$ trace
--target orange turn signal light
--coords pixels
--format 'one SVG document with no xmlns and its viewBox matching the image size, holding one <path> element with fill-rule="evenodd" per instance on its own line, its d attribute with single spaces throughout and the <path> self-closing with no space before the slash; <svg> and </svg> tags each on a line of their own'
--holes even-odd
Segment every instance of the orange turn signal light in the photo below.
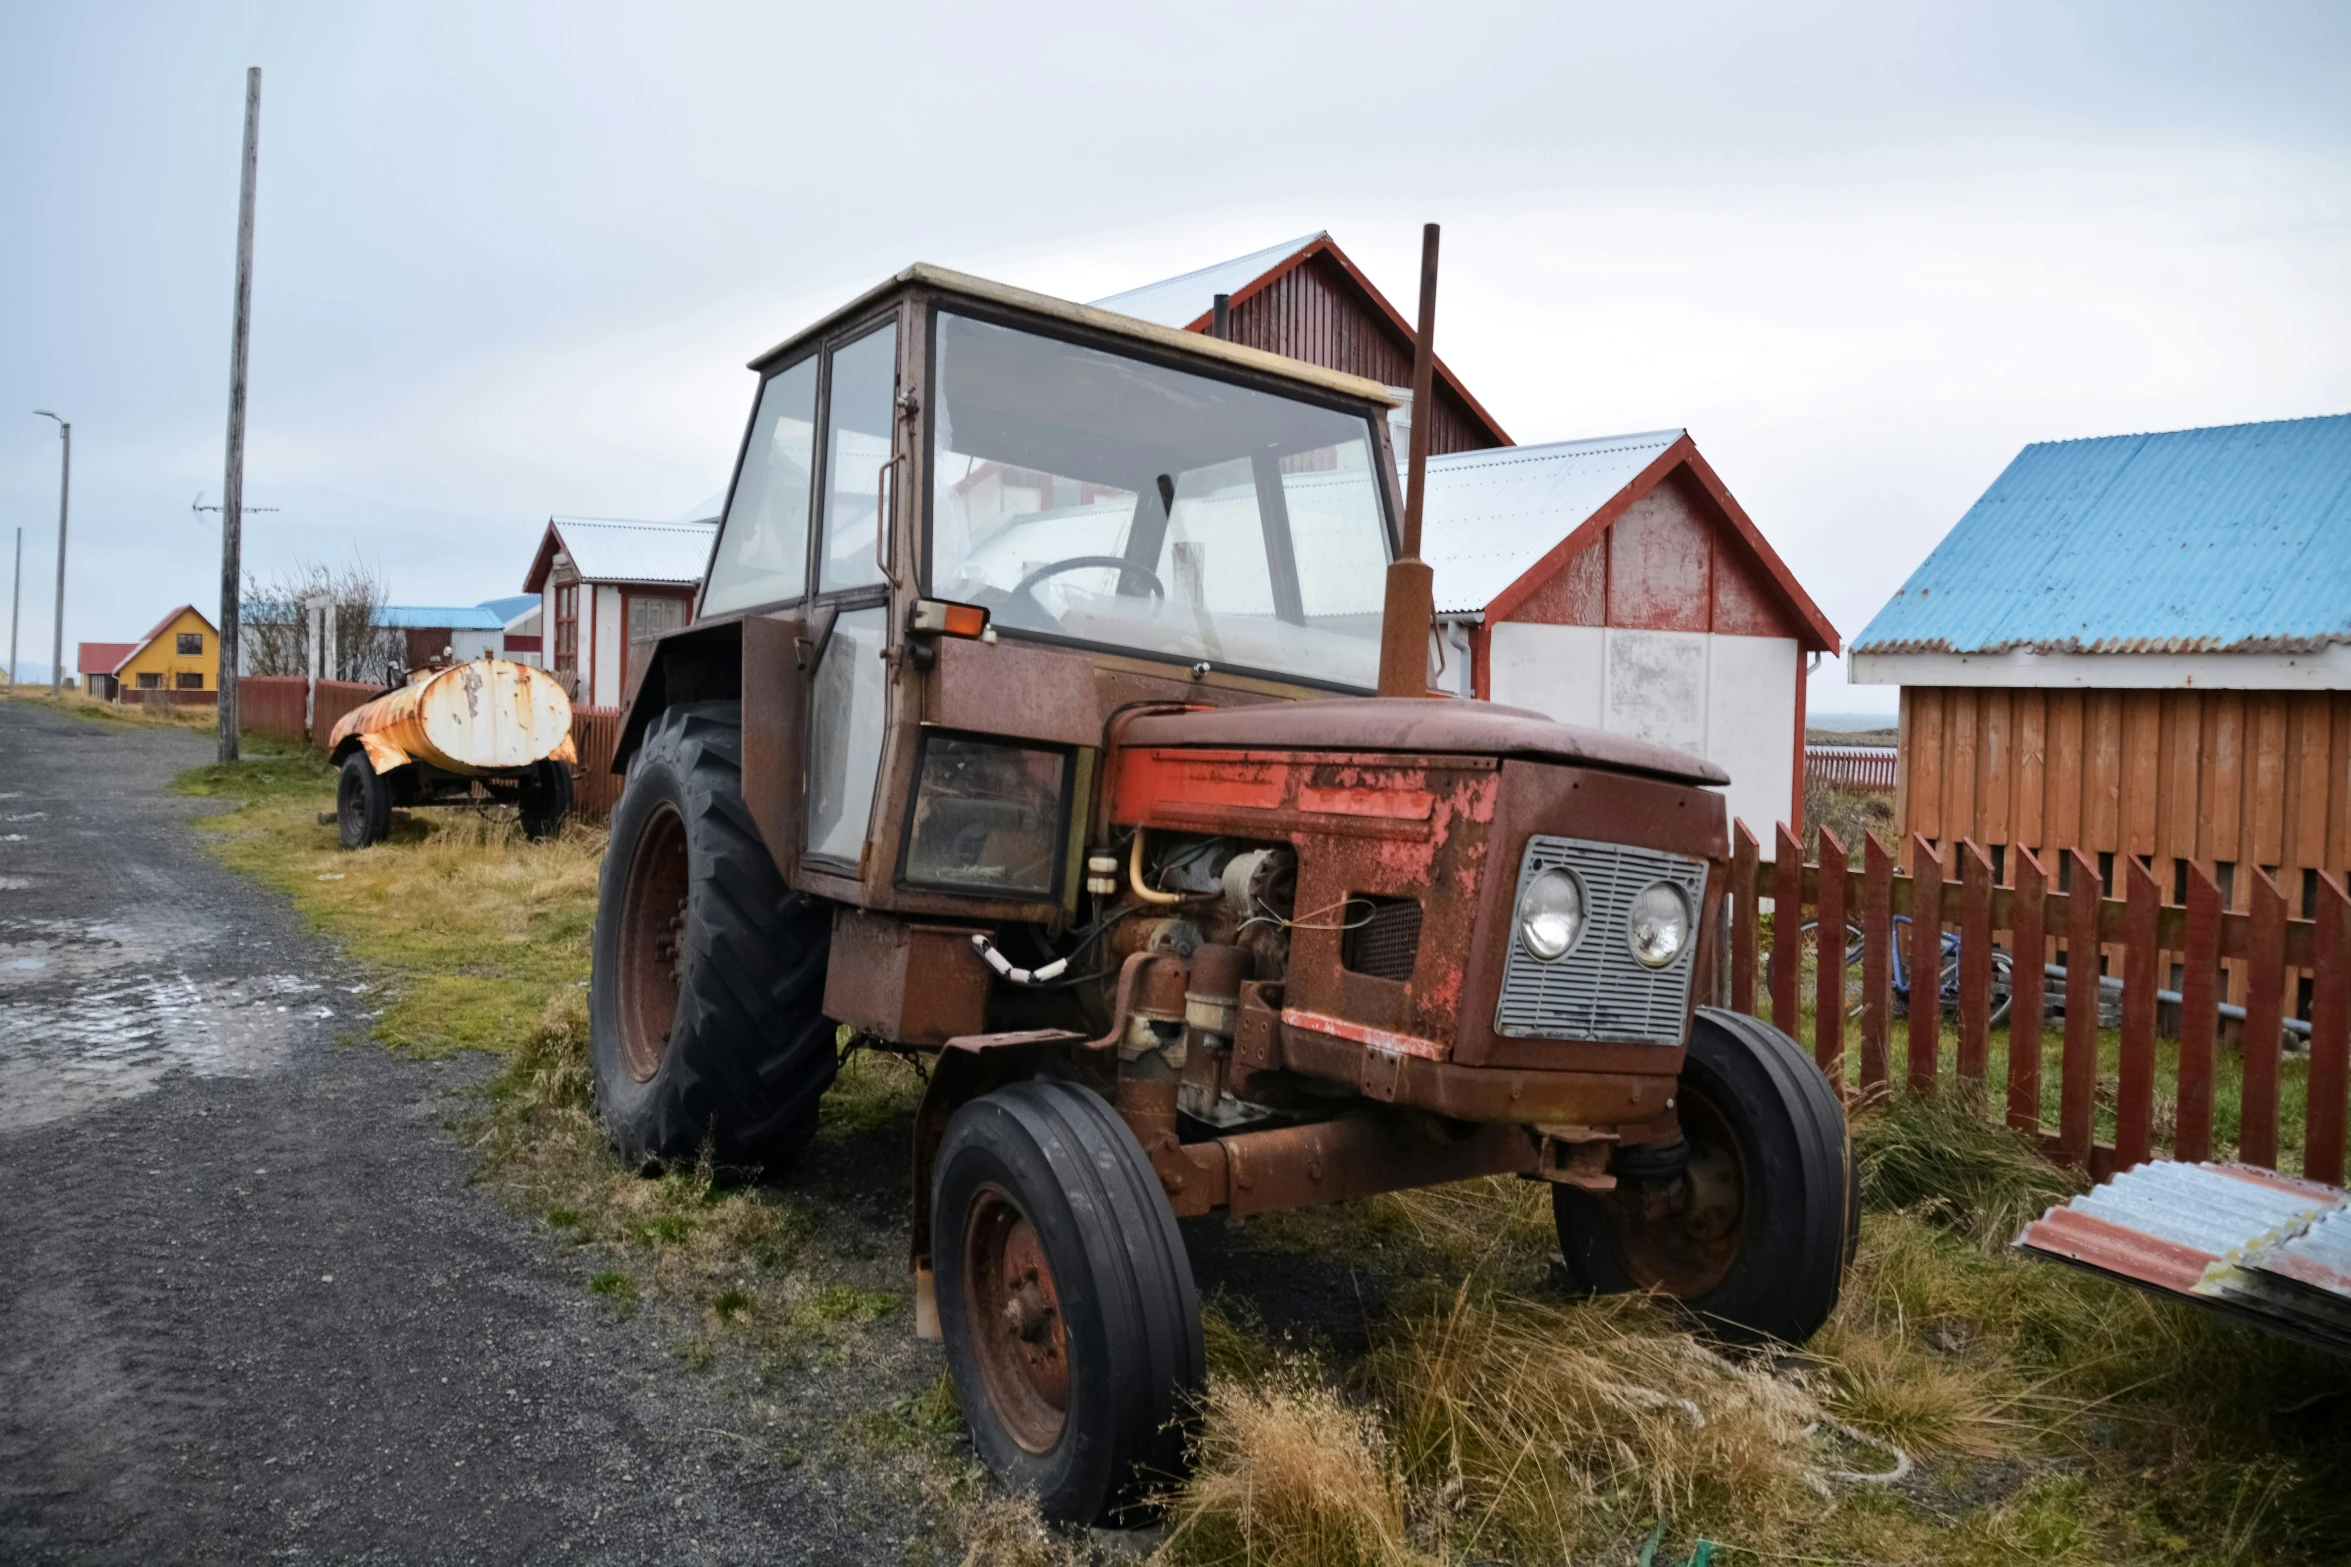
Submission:
<svg viewBox="0 0 2351 1567">
<path fill-rule="evenodd" d="M 991 612 L 985 607 L 947 601 L 919 599 L 913 603 L 910 628 L 913 633 L 951 636 L 970 639 L 983 638 L 989 626 Z"/>
</svg>

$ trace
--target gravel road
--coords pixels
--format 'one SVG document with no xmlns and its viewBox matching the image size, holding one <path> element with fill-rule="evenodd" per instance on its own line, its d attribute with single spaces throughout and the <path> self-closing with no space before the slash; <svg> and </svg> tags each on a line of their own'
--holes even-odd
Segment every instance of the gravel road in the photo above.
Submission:
<svg viewBox="0 0 2351 1567">
<path fill-rule="evenodd" d="M 212 805 L 162 793 L 176 772 L 210 759 L 208 736 L 94 724 L 23 703 L 0 702 L 0 1561 L 896 1561 L 919 1522 L 902 1499 L 841 1495 L 839 1472 L 744 1455 L 722 1397 L 675 1362 L 644 1318 L 622 1323 L 587 1294 L 552 1242 L 467 1185 L 464 1154 L 445 1128 L 481 1063 L 419 1064 L 341 1041 L 364 1030 L 362 978 L 270 896 L 204 857 L 186 822 Z"/>
</svg>

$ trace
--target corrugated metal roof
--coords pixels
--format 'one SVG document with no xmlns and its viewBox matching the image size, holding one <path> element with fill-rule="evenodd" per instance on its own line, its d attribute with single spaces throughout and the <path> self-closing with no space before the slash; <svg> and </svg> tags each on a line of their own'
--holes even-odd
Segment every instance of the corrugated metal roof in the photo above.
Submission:
<svg viewBox="0 0 2351 1567">
<path fill-rule="evenodd" d="M 534 593 L 501 597 L 482 602 L 479 607 L 499 617 L 501 624 L 510 624 L 519 616 L 539 610 L 541 606 L 540 597 Z"/>
<path fill-rule="evenodd" d="M 1478 613 L 1684 435 L 1682 429 L 1671 429 L 1588 440 L 1461 452 L 1431 457 L 1423 517 L 1423 556 L 1433 568 L 1437 611 L 1441 614 Z"/>
<path fill-rule="evenodd" d="M 2266 1328 L 2351 1354 L 2351 1193 L 2244 1165 L 2156 1162 L 2138 1166 L 2028 1224 L 2014 1243 L 2018 1248 L 2246 1318 Z"/>
<path fill-rule="evenodd" d="M 1212 310 L 1216 293 L 1234 293 L 1307 246 L 1327 236 L 1323 230 L 1281 244 L 1092 302 L 1093 306 L 1170 327 L 1185 328 Z"/>
<path fill-rule="evenodd" d="M 504 628 L 505 620 L 485 606 L 385 606 L 376 606 L 373 613 L 377 624 L 386 628 L 405 629 L 498 630 Z"/>
<path fill-rule="evenodd" d="M 717 519 L 685 523 L 556 517 L 549 519 L 583 579 L 594 582 L 699 584 L 706 569 Z"/>
<path fill-rule="evenodd" d="M 2351 414 L 2326 417 L 2037 444 L 2025 448 L 1863 631 L 1853 653 L 2305 651 L 2351 638 Z"/>
</svg>

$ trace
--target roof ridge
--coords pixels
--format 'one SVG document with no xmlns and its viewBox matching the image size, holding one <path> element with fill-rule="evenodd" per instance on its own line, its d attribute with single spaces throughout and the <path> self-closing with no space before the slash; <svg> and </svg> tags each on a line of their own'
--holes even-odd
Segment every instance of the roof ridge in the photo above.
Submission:
<svg viewBox="0 0 2351 1567">
<path fill-rule="evenodd" d="M 1257 256 L 1278 253 L 1285 256 L 1294 254 L 1317 241 L 1328 237 L 1328 229 L 1319 229 L 1292 241 L 1281 242 L 1228 256 L 1182 273 L 1154 280 L 1103 296 L 1096 303 L 1179 284 Z"/>
<path fill-rule="evenodd" d="M 2063 437 L 2026 443 L 2024 451 L 2039 447 L 2055 447 L 2134 439 L 2141 440 L 2257 429 L 2319 424 L 2337 420 L 2351 420 L 2351 410 L 2341 413 L 2174 428 L 2170 429 L 2117 432 L 2101 435 Z"/>
</svg>

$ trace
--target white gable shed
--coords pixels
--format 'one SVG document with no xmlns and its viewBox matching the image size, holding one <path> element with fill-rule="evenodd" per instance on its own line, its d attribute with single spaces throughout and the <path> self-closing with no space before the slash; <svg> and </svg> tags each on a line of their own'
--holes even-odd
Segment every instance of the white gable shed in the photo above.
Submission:
<svg viewBox="0 0 2351 1567">
<path fill-rule="evenodd" d="M 574 686 L 576 702 L 588 706 L 619 706 L 625 699 L 640 649 L 664 632 L 686 624 L 706 570 L 717 525 L 716 519 L 680 523 L 551 517 L 523 589 L 541 595 L 544 665 Z"/>
</svg>

